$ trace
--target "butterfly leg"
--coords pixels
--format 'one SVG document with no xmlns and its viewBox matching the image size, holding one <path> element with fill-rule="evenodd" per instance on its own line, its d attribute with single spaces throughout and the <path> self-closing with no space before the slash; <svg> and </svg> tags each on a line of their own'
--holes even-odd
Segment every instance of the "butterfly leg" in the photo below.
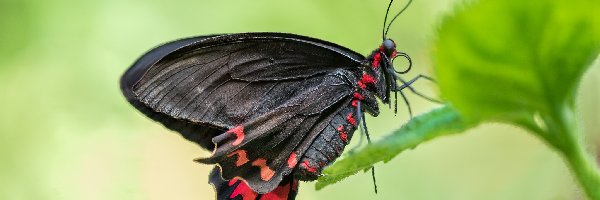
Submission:
<svg viewBox="0 0 600 200">
<path fill-rule="evenodd" d="M 406 106 L 407 106 L 410 118 L 412 118 L 412 109 L 408 100 L 406 96 L 402 91 L 402 87 L 398 88 L 397 84 L 392 84 L 392 86 L 391 90 L 394 91 L 395 99 L 395 103 L 394 112 L 396 115 L 397 111 L 397 101 L 398 99 L 397 94 L 400 93 L 404 101 Z M 392 69 L 392 68 L 387 67 L 386 70 L 387 68 L 388 73 L 392 75 L 393 81 L 395 83 L 399 80 L 405 84 L 406 84 L 404 80 L 399 77 Z M 408 86 L 411 90 L 412 88 L 409 84 Z"/>
<path fill-rule="evenodd" d="M 403 99 L 408 110 L 410 118 L 414 117 L 413 116 L 412 111 L 412 109 L 408 100 L 406 96 L 402 91 L 397 91 L 400 92 L 401 96 Z"/>
<path fill-rule="evenodd" d="M 366 123 L 364 114 L 361 109 L 362 102 L 361 104 L 360 100 L 357 104 L 356 110 L 357 122 L 360 133 L 360 138 L 357 145 L 350 149 L 350 152 L 354 152 L 356 150 L 361 146 L 363 141 L 363 137 L 366 135 L 369 145 L 371 142 L 370 137 L 366 128 Z M 359 127 L 361 126 L 361 121 L 364 126 L 362 127 L 364 128 Z"/>
<path fill-rule="evenodd" d="M 362 141 L 363 130 L 364 128 L 364 134 L 366 137 L 369 145 L 371 142 L 370 135 L 369 135 L 366 123 L 365 116 L 361 111 L 361 102 L 358 102 L 356 109 L 357 117 L 358 121 L 357 123 L 361 133 L 361 139 Z M 377 187 L 375 175 L 375 170 L 373 165 L 371 168 L 371 169 L 374 188 L 375 193 L 377 193 Z M 354 147 L 351 151 L 360 146 L 360 142 L 359 141 L 359 146 Z M 361 125 L 361 121 L 362 123 L 362 128 Z"/>
<path fill-rule="evenodd" d="M 403 90 L 401 89 L 408 88 L 412 92 L 417 95 L 421 97 L 430 101 L 438 103 L 442 103 L 441 101 L 427 96 L 421 93 L 414 89 L 411 85 L 412 84 L 417 80 L 421 78 L 423 78 L 433 82 L 435 82 L 436 81 L 432 78 L 431 77 L 420 74 L 418 76 L 408 81 L 406 81 L 403 79 L 399 77 L 397 77 L 398 80 L 404 84 L 397 89 L 399 90 Z"/>
</svg>

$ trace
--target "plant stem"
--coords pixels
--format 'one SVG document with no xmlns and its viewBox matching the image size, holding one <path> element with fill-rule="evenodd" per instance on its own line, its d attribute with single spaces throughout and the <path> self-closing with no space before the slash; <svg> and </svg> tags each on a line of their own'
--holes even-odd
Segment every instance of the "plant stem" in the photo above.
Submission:
<svg viewBox="0 0 600 200">
<path fill-rule="evenodd" d="M 583 188 L 585 192 L 590 199 L 596 200 L 600 200 L 600 174 L 598 170 L 598 166 L 592 156 L 591 156 L 583 149 L 581 145 L 576 145 L 572 151 L 563 151 L 565 158 L 574 174 Z"/>
<path fill-rule="evenodd" d="M 582 138 L 583 134 L 581 133 L 574 113 L 570 106 L 566 106 L 567 109 L 563 109 L 558 112 L 553 113 L 552 122 L 553 120 L 555 126 L 549 130 L 549 131 L 553 138 L 549 138 L 550 142 L 561 152 L 572 171 L 588 197 L 592 200 L 600 200 L 600 169 L 595 159 L 591 155 L 586 152 L 584 143 Z"/>
</svg>

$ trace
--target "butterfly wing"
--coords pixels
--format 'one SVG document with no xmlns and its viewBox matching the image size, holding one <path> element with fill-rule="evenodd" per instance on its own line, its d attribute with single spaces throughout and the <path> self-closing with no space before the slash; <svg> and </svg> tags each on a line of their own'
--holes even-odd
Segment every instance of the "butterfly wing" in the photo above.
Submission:
<svg viewBox="0 0 600 200">
<path fill-rule="evenodd" d="M 198 144 L 204 148 L 211 150 L 214 148 L 214 144 L 211 142 L 211 138 L 223 132 L 225 128 L 219 127 L 214 127 L 193 123 L 183 120 L 178 120 L 164 113 L 158 112 L 152 108 L 141 102 L 137 95 L 133 92 L 133 87 L 146 72 L 148 68 L 152 66 L 162 58 L 172 52 L 184 46 L 212 37 L 217 35 L 213 35 L 211 36 L 202 36 L 182 39 L 164 44 L 151 50 L 138 59 L 124 74 L 121 78 L 120 85 L 122 91 L 126 99 L 137 109 L 153 120 L 160 122 L 168 128 L 182 134 L 185 138 Z"/>
<path fill-rule="evenodd" d="M 250 188 L 247 183 L 242 180 L 235 178 L 227 181 L 222 178 L 220 170 L 217 166 L 212 171 L 209 178 L 209 183 L 212 184 L 216 191 L 217 200 L 292 200 L 296 197 L 298 190 L 299 181 L 294 179 L 291 175 L 284 178 L 276 188 L 268 193 L 262 194 L 257 193 Z"/>
<path fill-rule="evenodd" d="M 222 168 L 223 176 L 227 180 L 238 177 L 245 180 L 252 189 L 260 193 L 268 192 L 274 189 L 285 176 L 291 174 L 301 157 L 321 131 L 325 128 L 335 113 L 344 106 L 350 103 L 353 86 L 344 80 L 351 80 L 351 75 L 340 72 L 336 75 L 318 76 L 305 80 L 308 88 L 299 90 L 303 92 L 289 97 L 285 103 L 269 110 L 261 115 L 231 129 L 225 133 L 213 138 L 217 147 L 212 156 L 198 161 L 209 164 L 217 164 Z M 282 88 L 294 88 L 282 86 Z"/>
<path fill-rule="evenodd" d="M 228 180 L 237 177 L 244 179 L 255 192 L 266 193 L 276 188 L 285 176 L 289 175 L 295 165 L 292 158 L 299 159 L 323 127 L 330 115 L 349 103 L 363 57 L 345 48 L 326 42 L 301 36 L 277 33 L 249 33 L 196 38 L 179 42 L 182 46 L 173 48 L 177 44 L 170 43 L 157 49 L 166 48 L 150 58 L 150 64 L 140 64 L 141 68 L 123 76 L 125 90 L 130 90 L 129 101 L 147 110 L 142 112 L 160 116 L 154 117 L 170 128 L 179 131 L 187 138 L 214 152 L 212 156 L 200 162 L 215 163 L 222 167 L 224 178 Z M 187 127 L 188 132 L 181 132 L 178 126 Z"/>
</svg>

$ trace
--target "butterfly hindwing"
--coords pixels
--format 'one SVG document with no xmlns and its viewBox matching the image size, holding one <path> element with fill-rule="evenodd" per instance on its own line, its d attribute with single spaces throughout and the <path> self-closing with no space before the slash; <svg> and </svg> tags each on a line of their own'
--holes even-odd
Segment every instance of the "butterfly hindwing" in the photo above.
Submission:
<svg viewBox="0 0 600 200">
<path fill-rule="evenodd" d="M 236 178 L 229 180 L 225 180 L 221 177 L 221 173 L 218 167 L 215 167 L 210 174 L 209 179 L 209 183 L 212 184 L 216 191 L 216 200 L 294 200 L 297 194 L 299 182 L 291 176 L 285 177 L 275 189 L 267 193 L 263 194 L 259 194 L 254 191 L 242 180 Z"/>
<path fill-rule="evenodd" d="M 213 139 L 217 147 L 212 156 L 199 161 L 208 164 L 219 164 L 222 169 L 224 178 L 229 179 L 239 177 L 247 181 L 250 187 L 261 194 L 270 191 L 276 187 L 283 177 L 289 175 L 296 166 L 297 161 L 303 154 L 317 136 L 340 108 L 349 103 L 353 87 L 341 78 L 346 77 L 351 80 L 351 75 L 340 74 L 315 77 L 318 81 L 304 92 L 292 97 L 284 104 L 264 114 L 235 127 Z"/>
</svg>

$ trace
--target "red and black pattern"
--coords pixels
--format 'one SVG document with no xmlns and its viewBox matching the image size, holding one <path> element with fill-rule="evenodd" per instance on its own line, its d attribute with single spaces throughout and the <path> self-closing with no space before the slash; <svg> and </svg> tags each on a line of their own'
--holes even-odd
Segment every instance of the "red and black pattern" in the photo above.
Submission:
<svg viewBox="0 0 600 200">
<path fill-rule="evenodd" d="M 305 181 L 309 181 L 317 179 L 324 167 L 339 157 L 350 140 L 356 128 L 355 109 L 349 103 L 344 108 L 337 112 L 335 114 L 332 119 L 328 121 L 326 127 L 320 132 L 318 137 L 314 141 L 309 148 L 304 154 L 303 158 L 298 162 L 299 164 L 298 169 L 299 179 Z"/>
<path fill-rule="evenodd" d="M 297 191 L 299 180 L 307 181 L 314 180 L 319 176 L 323 168 L 340 156 L 358 126 L 364 112 L 377 116 L 379 112 L 376 97 L 389 104 L 389 92 L 399 88 L 389 73 L 390 61 L 389 57 L 397 53 L 383 46 L 366 58 L 346 48 L 320 40 L 296 35 L 279 33 L 248 33 L 197 37 L 180 40 L 165 44 L 152 50 L 140 58 L 121 78 L 121 89 L 130 103 L 149 117 L 180 133 L 186 138 L 213 152 L 210 157 L 198 159 L 199 163 L 218 164 L 211 174 L 211 182 L 217 190 L 217 199 L 293 199 Z"/>
<path fill-rule="evenodd" d="M 283 179 L 276 188 L 271 191 L 267 193 L 263 194 L 258 193 L 250 188 L 247 183 L 243 180 L 236 178 L 231 179 L 227 181 L 222 179 L 220 169 L 216 166 L 212 171 L 209 178 L 209 183 L 212 184 L 216 191 L 217 199 L 247 200 L 283 200 L 294 199 L 298 191 L 298 180 L 292 178 L 292 176 L 288 176 Z"/>
</svg>

